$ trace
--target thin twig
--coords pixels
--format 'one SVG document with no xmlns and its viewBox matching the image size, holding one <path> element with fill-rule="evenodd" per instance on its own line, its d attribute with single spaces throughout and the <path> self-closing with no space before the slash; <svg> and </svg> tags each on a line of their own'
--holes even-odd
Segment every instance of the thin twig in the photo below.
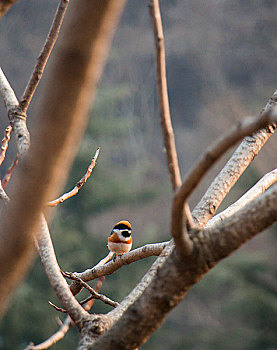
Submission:
<svg viewBox="0 0 277 350">
<path fill-rule="evenodd" d="M 27 350 L 42 350 L 47 349 L 58 342 L 60 340 L 64 337 L 70 328 L 70 326 L 75 325 L 70 317 L 71 316 L 67 316 L 63 323 L 58 317 L 58 323 L 60 327 L 60 329 L 47 339 L 41 343 L 36 345 L 35 346 L 32 342 L 24 349 Z M 83 306 L 86 311 L 89 311 L 93 305 L 95 298 L 94 300 L 91 296 L 89 300 L 85 303 L 80 303 L 81 305 L 86 304 Z M 95 292 L 99 292 L 105 279 L 105 277 L 101 277 L 98 281 L 95 287 Z M 48 303 L 56 309 L 61 309 L 52 303 Z"/>
<path fill-rule="evenodd" d="M 4 137 L 1 142 L 0 160 L 0 165 L 2 164 L 5 158 L 7 149 L 8 148 L 8 144 L 10 139 L 11 129 L 12 131 L 12 126 L 10 125 L 8 125 L 5 130 Z"/>
<path fill-rule="evenodd" d="M 46 340 L 40 344 L 36 345 L 35 345 L 32 343 L 31 343 L 24 349 L 27 350 L 42 350 L 47 349 L 58 342 L 58 341 L 62 339 L 68 331 L 72 323 L 71 317 L 67 316 L 61 326 L 59 330 Z"/>
<path fill-rule="evenodd" d="M 70 0 L 61 0 L 58 7 L 53 21 L 49 32 L 47 38 L 40 54 L 37 59 L 37 62 L 35 66 L 26 88 L 20 100 L 19 104 L 22 111 L 26 113 L 34 93 L 40 81 L 42 76 L 49 57 L 51 53 L 59 34 L 59 33 L 64 17 L 66 11 Z"/>
<path fill-rule="evenodd" d="M 168 93 L 166 74 L 166 67 L 164 43 L 164 39 L 161 15 L 158 0 L 152 0 L 149 5 L 149 11 L 152 19 L 156 48 L 156 68 L 157 88 L 160 113 L 160 121 L 167 158 L 167 163 L 172 186 L 174 191 L 182 185 L 181 177 L 180 173 L 173 129 L 171 120 Z"/>
<path fill-rule="evenodd" d="M 63 272 L 64 277 L 68 278 L 72 280 L 76 281 L 89 291 L 89 292 L 94 299 L 96 299 L 100 300 L 106 304 L 112 306 L 112 307 L 116 307 L 120 304 L 119 303 L 114 301 L 102 294 L 97 293 L 94 289 L 85 282 L 79 277 L 74 274 L 75 273 L 69 272 Z"/>
<path fill-rule="evenodd" d="M 263 193 L 273 184 L 277 181 L 277 169 L 275 169 L 265 175 L 248 191 L 238 200 L 223 211 L 210 220 L 204 229 L 211 229 L 215 225 L 234 214 L 235 213 L 247 204 L 249 203 Z"/>
<path fill-rule="evenodd" d="M 16 167 L 18 163 L 18 154 L 15 159 L 11 165 L 8 169 L 5 175 L 2 180 L 2 187 L 5 188 L 5 187 L 8 183 L 12 175 L 14 170 Z"/>
<path fill-rule="evenodd" d="M 51 305 L 55 310 L 63 313 L 67 313 L 68 312 L 64 309 L 57 306 L 50 301 L 48 301 L 49 305 Z"/>
<path fill-rule="evenodd" d="M 59 204 L 63 202 L 69 198 L 76 195 L 82 187 L 86 182 L 90 176 L 94 167 L 95 167 L 97 158 L 99 154 L 100 148 L 97 148 L 96 152 L 93 158 L 92 159 L 91 163 L 88 168 L 86 174 L 79 180 L 74 188 L 70 191 L 64 194 L 58 198 L 54 200 L 47 203 L 46 206 L 51 207 L 57 206 Z"/>
<path fill-rule="evenodd" d="M 186 213 L 184 210 L 184 206 L 186 207 L 187 202 L 194 189 L 198 186 L 203 177 L 212 166 L 228 149 L 245 136 L 250 135 L 260 129 L 276 121 L 276 108 L 277 100 L 273 99 L 275 95 L 272 98 L 271 108 L 267 110 L 256 118 L 249 118 L 232 127 L 230 131 L 225 135 L 219 138 L 215 143 L 211 145 L 186 176 L 182 185 L 176 194 L 173 201 L 171 221 L 171 230 L 177 250 L 182 255 L 190 253 L 192 245 L 187 239 L 187 235 L 184 234 L 184 227 L 186 227 Z"/>
</svg>

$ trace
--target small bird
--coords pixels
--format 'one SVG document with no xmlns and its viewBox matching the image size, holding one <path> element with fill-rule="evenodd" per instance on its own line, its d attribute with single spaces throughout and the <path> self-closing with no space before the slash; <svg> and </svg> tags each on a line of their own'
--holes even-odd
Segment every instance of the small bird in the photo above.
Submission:
<svg viewBox="0 0 277 350">
<path fill-rule="evenodd" d="M 108 249 L 113 253 L 115 253 L 115 257 L 118 255 L 122 255 L 130 251 L 132 246 L 132 239 L 131 235 L 132 231 L 131 225 L 128 221 L 122 220 L 124 221 L 120 221 L 114 226 L 110 235 L 108 238 Z"/>
</svg>

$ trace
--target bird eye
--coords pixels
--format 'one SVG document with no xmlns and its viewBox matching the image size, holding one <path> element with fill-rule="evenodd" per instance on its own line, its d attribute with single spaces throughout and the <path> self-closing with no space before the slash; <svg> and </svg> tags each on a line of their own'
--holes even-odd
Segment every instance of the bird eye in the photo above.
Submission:
<svg viewBox="0 0 277 350">
<path fill-rule="evenodd" d="M 131 233 L 128 231 L 126 230 L 121 232 L 124 238 L 125 236 L 126 238 L 131 236 Z"/>
</svg>

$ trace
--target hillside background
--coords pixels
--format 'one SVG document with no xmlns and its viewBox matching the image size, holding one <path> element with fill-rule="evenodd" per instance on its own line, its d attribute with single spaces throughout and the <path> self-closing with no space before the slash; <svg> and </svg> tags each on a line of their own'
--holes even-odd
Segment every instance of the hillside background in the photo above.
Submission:
<svg viewBox="0 0 277 350">
<path fill-rule="evenodd" d="M 132 222 L 134 233 L 134 248 L 144 244 L 169 239 L 171 191 L 159 125 L 155 80 L 155 62 L 153 34 L 146 1 L 129 0 L 119 26 L 91 114 L 90 123 L 70 175 L 65 191 L 70 190 L 84 173 L 97 147 L 102 147 L 99 160 L 91 178 L 79 194 L 58 207 L 51 229 L 59 262 L 64 271 L 81 271 L 92 266 L 107 254 L 106 239 L 116 221 L 126 218 Z M 242 117 L 258 114 L 277 86 L 277 20 L 277 3 L 272 0 L 241 1 L 237 0 L 179 0 L 169 1 L 161 0 L 161 7 L 165 38 L 170 105 L 182 174 L 186 173 L 199 156 L 214 139 Z M 217 349 L 271 350 L 277 348 L 276 332 L 277 318 L 277 289 L 276 228 L 259 236 L 214 269 L 196 286 L 191 290 L 178 308 L 171 313 L 164 324 L 141 349 L 149 350 L 182 349 L 200 350 Z M 45 38 L 58 2 L 53 0 L 20 0 L 0 22 L 0 64 L 19 97 L 22 93 Z M 38 343 L 52 334 L 59 327 L 55 319 L 58 315 L 46 301 L 58 302 L 51 290 L 39 259 L 37 259 L 28 277 L 18 290 L 8 313 L 0 326 L 0 349 L 22 349 L 31 341 Z M 276 138 L 274 135 L 223 203 L 221 209 L 234 201 L 264 174 L 276 167 Z M 119 302 L 137 283 L 153 262 L 152 258 L 123 268 L 107 278 L 101 291 Z M 191 200 L 191 208 L 200 199 L 213 177 L 228 158 L 224 158 L 210 173 Z M 53 349 L 75 349 L 78 339 L 77 329 L 72 329 Z M 34 99 L 29 116 L 29 125 L 32 133 L 32 122 L 43 86 L 43 80 Z M 15 148 L 12 143 L 1 171 L 2 177 L 15 155 Z M 2 132 L 7 124 L 6 112 L 0 103 L 0 125 Z M 109 308 L 96 301 L 92 312 L 104 312 Z"/>
</svg>

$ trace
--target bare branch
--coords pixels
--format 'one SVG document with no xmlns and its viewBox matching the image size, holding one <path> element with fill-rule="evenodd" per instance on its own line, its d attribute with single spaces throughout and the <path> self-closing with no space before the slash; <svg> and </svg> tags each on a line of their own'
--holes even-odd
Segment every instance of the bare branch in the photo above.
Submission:
<svg viewBox="0 0 277 350">
<path fill-rule="evenodd" d="M 12 175 L 14 170 L 16 167 L 18 163 L 18 156 L 17 156 L 11 165 L 8 169 L 4 177 L 3 178 L 2 183 L 2 187 L 5 188 L 5 187 L 8 183 Z"/>
<path fill-rule="evenodd" d="M 50 301 L 48 301 L 49 305 L 53 307 L 55 310 L 63 313 L 67 313 L 68 312 L 64 309 L 57 306 L 53 303 Z"/>
<path fill-rule="evenodd" d="M 98 277 L 111 274 L 123 266 L 151 256 L 159 256 L 168 243 L 169 242 L 161 242 L 163 243 L 148 244 L 144 246 L 133 250 L 121 256 L 116 258 L 115 261 L 111 261 L 101 266 L 99 263 L 94 267 L 83 272 L 79 273 L 75 273 L 75 277 L 76 276 L 80 277 L 83 281 L 89 281 L 98 278 Z M 71 290 L 74 295 L 80 291 L 80 287 L 78 283 L 72 283 L 70 287 Z"/>
<path fill-rule="evenodd" d="M 63 272 L 64 277 L 65 277 L 78 282 L 82 287 L 86 288 L 94 299 L 96 299 L 100 300 L 106 304 L 112 306 L 112 307 L 116 307 L 120 304 L 119 303 L 114 301 L 102 294 L 97 293 L 94 289 L 85 282 L 79 277 L 74 274 L 75 273 L 67 272 Z"/>
<path fill-rule="evenodd" d="M 7 12 L 14 3 L 16 3 L 17 0 L 0 0 L 0 18 Z"/>
<path fill-rule="evenodd" d="M 256 156 L 267 141 L 274 132 L 277 125 L 272 124 L 272 125 L 260 130 L 251 136 L 245 138 L 225 166 L 214 180 L 198 204 L 193 211 L 193 218 L 198 228 L 203 228 L 215 213 L 220 204 L 233 186 Z M 269 100 L 266 106 L 261 112 L 261 117 L 268 112 L 275 106 L 277 98 L 277 92 L 272 96 Z"/>
<path fill-rule="evenodd" d="M 166 74 L 166 67 L 164 43 L 164 39 L 161 16 L 158 0 L 152 0 L 149 5 L 149 11 L 152 19 L 155 38 L 156 50 L 156 66 L 157 88 L 160 113 L 160 121 L 167 158 L 167 163 L 172 186 L 174 191 L 182 185 L 181 177 L 179 167 L 174 134 L 172 126 L 168 96 L 168 92 Z"/>
<path fill-rule="evenodd" d="M 30 344 L 24 349 L 27 350 L 42 350 L 47 349 L 58 342 L 58 341 L 62 339 L 68 331 L 71 325 L 72 321 L 70 317 L 68 315 L 65 320 L 61 326 L 59 330 L 46 340 L 42 343 L 37 345 Z"/>
<path fill-rule="evenodd" d="M 24 114 L 26 113 L 34 93 L 39 83 L 48 60 L 59 34 L 59 33 L 64 17 L 66 11 L 70 0 L 61 0 L 58 7 L 53 21 L 45 43 L 39 56 L 37 60 L 36 66 L 35 66 L 29 81 L 22 97 L 21 97 L 19 105 Z"/>
<path fill-rule="evenodd" d="M 5 130 L 4 137 L 1 142 L 0 162 L 0 166 L 2 164 L 5 158 L 7 149 L 8 148 L 8 144 L 10 139 L 10 135 L 12 128 L 10 124 L 9 126 L 7 126 Z"/>
<path fill-rule="evenodd" d="M 197 187 L 204 176 L 212 166 L 228 149 L 241 139 L 247 135 L 250 135 L 260 129 L 276 121 L 276 113 L 277 91 L 276 92 L 271 99 L 270 108 L 264 110 L 262 114 L 255 118 L 249 118 L 237 124 L 225 135 L 219 138 L 215 143 L 210 146 L 204 154 L 198 161 L 194 167 L 188 172 L 182 185 L 176 194 L 173 201 L 171 223 L 171 230 L 177 249 L 180 254 L 188 254 L 191 250 L 192 246 L 187 239 L 187 235 L 184 234 L 184 227 L 186 227 L 186 217 L 184 208 L 193 190 Z"/>
<path fill-rule="evenodd" d="M 71 191 L 64 194 L 62 196 L 55 200 L 51 201 L 46 204 L 46 206 L 51 207 L 57 206 L 59 204 L 63 202 L 67 199 L 73 197 L 71 196 L 75 196 L 86 182 L 90 176 L 94 167 L 95 167 L 97 158 L 99 154 L 100 148 L 97 148 L 96 152 L 93 158 L 92 159 L 91 163 L 88 168 L 86 174 L 78 181 L 76 185 Z"/>
<path fill-rule="evenodd" d="M 273 184 L 277 181 L 277 168 L 268 173 L 261 179 L 248 191 L 238 200 L 223 211 L 217 215 L 209 221 L 205 228 L 210 229 L 215 225 L 216 225 L 220 222 L 222 222 L 225 218 L 229 217 L 235 213 L 247 204 L 257 197 L 263 193 Z"/>
<path fill-rule="evenodd" d="M 82 327 L 82 323 L 88 316 L 88 315 L 73 296 L 70 290 L 68 285 L 62 276 L 56 258 L 50 235 L 46 221 L 43 216 L 41 219 L 41 226 L 40 233 L 38 239 L 38 250 L 47 275 L 50 283 L 55 292 L 63 306 L 71 318 L 78 327 Z"/>
<path fill-rule="evenodd" d="M 24 349 L 27 350 L 42 350 L 47 349 L 58 342 L 58 341 L 62 339 L 68 331 L 70 327 L 74 324 L 70 316 L 67 316 L 63 322 L 62 323 L 59 319 L 60 328 L 59 330 L 46 340 L 40 344 L 36 345 L 35 346 L 32 342 Z M 89 311 L 93 304 L 95 299 L 92 299 L 92 297 L 90 297 L 91 299 L 85 303 L 84 308 L 87 311 Z M 97 293 L 101 289 L 103 282 L 105 278 L 103 277 L 101 278 L 100 278 L 96 285 L 95 290 Z M 53 307 L 55 305 L 51 303 Z M 80 303 L 82 306 L 84 303 L 83 304 Z"/>
</svg>

